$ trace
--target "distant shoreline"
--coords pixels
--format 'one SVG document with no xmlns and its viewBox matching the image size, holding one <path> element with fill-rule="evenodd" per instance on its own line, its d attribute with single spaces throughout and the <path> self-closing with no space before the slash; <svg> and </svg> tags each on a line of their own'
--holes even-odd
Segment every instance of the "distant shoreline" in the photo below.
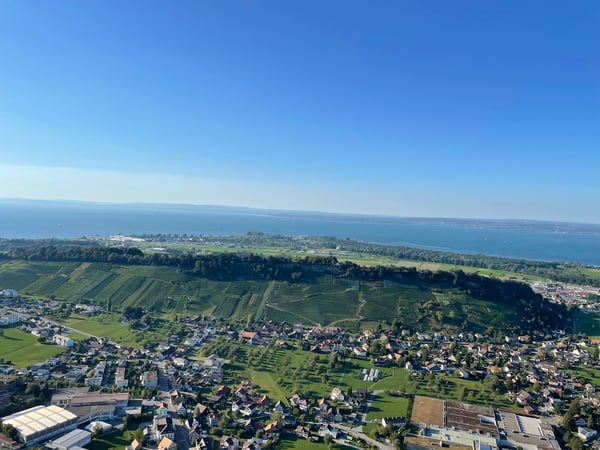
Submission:
<svg viewBox="0 0 600 450">
<path fill-rule="evenodd" d="M 238 235 L 253 231 L 291 236 L 312 235 L 333 237 L 389 245 L 397 245 L 440 250 L 458 253 L 468 253 L 531 260 L 573 262 L 585 265 L 600 266 L 600 225 L 528 220 L 486 219 L 418 218 L 269 210 L 213 206 L 147 204 L 123 204 L 9 199 L 0 199 L 0 238 L 74 238 L 93 235 L 105 236 L 122 234 L 133 235 L 165 233 L 216 236 Z"/>
</svg>

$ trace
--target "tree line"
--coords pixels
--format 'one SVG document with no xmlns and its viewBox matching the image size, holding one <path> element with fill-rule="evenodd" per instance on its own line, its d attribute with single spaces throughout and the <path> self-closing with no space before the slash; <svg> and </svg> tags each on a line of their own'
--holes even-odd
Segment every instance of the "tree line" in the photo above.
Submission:
<svg viewBox="0 0 600 450">
<path fill-rule="evenodd" d="M 331 237 L 316 238 L 321 241 L 325 248 L 338 249 L 353 252 L 383 256 L 404 260 L 456 265 L 504 271 L 546 278 L 557 281 L 567 283 L 600 287 L 600 279 L 585 273 L 582 265 L 569 262 L 554 262 L 517 259 L 479 254 L 466 254 L 401 246 L 392 246 L 349 240 L 344 240 Z"/>
<path fill-rule="evenodd" d="M 385 245 L 324 236 L 306 236 L 301 239 L 282 235 L 253 232 L 242 235 L 213 238 L 221 242 L 242 245 L 259 246 L 272 245 L 289 246 L 293 251 L 308 248 L 325 248 L 334 251 L 345 251 L 419 262 L 426 262 L 504 271 L 520 274 L 545 278 L 565 283 L 600 287 L 600 277 L 592 275 L 580 264 L 569 262 L 554 262 L 517 259 L 479 254 L 467 254 L 402 246 Z M 71 248 L 98 248 L 95 241 L 87 239 L 70 240 L 50 239 L 29 240 L 25 239 L 0 239 L 0 250 L 12 255 L 26 248 L 37 253 L 39 248 L 46 248 L 41 253 L 47 252 L 54 253 L 54 248 L 66 247 Z M 192 242 L 204 241 L 210 237 L 167 235 L 142 235 L 146 240 L 160 242 L 171 242 L 186 239 Z M 126 252 L 138 250 L 116 248 L 110 251 L 113 262 L 132 264 L 139 263 L 146 264 L 145 259 L 138 261 Z M 151 263 L 157 265 L 169 265 L 162 254 L 153 254 Z M 202 264 L 198 269 L 206 274 L 211 272 L 211 268 Z M 47 255 L 41 254 L 38 259 L 43 260 Z M 178 256 L 186 257 L 186 252 L 181 252 Z M 125 253 L 120 255 L 119 249 Z M 103 255 L 95 255 L 101 259 Z M 0 259 L 4 256 L 0 252 Z"/>
</svg>

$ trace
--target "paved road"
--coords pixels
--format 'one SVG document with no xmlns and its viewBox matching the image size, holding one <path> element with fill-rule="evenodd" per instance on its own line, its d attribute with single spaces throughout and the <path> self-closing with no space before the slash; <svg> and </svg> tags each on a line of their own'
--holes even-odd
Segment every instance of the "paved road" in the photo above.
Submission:
<svg viewBox="0 0 600 450">
<path fill-rule="evenodd" d="M 367 423 L 367 419 L 368 411 L 370 408 L 373 400 L 375 396 L 385 391 L 383 390 L 375 390 L 370 393 L 368 398 L 367 401 L 367 405 L 364 411 L 361 415 L 362 416 L 360 425 L 354 428 L 356 430 L 360 432 L 362 432 L 362 430 L 363 424 Z"/>
<path fill-rule="evenodd" d="M 189 450 L 189 434 L 185 426 L 180 423 L 178 425 L 177 420 L 174 420 L 175 424 L 175 441 L 178 450 Z"/>
<path fill-rule="evenodd" d="M 158 382 L 160 390 L 168 396 L 170 395 L 168 375 L 165 371 L 165 366 L 164 362 L 157 362 L 157 370 Z"/>
<path fill-rule="evenodd" d="M 373 439 L 366 435 L 361 431 L 354 428 L 347 427 L 343 425 L 336 424 L 335 427 L 354 437 L 360 438 L 371 445 L 379 449 L 384 450 L 395 450 L 393 445 L 386 444 Z"/>
</svg>

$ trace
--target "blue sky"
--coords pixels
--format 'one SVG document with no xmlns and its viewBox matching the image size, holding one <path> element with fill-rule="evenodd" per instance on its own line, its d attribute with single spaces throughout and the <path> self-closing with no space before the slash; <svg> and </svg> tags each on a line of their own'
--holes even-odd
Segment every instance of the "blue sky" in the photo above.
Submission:
<svg viewBox="0 0 600 450">
<path fill-rule="evenodd" d="M 600 51 L 600 3 L 596 1 L 392 1 L 388 2 L 318 1 L 127 1 L 0 2 L 0 181 L 0 197 L 186 203 L 416 216 L 523 218 L 600 222 Z"/>
</svg>

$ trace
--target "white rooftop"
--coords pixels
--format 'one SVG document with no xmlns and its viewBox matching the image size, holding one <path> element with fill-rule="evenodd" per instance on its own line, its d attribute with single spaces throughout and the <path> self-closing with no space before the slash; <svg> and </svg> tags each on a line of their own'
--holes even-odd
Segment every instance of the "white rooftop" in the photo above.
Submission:
<svg viewBox="0 0 600 450">
<path fill-rule="evenodd" d="M 2 423 L 10 424 L 25 438 L 30 436 L 45 429 L 66 423 L 78 418 L 76 415 L 62 408 L 53 405 L 48 407 L 42 406 L 34 407 L 6 417 L 2 418 Z"/>
</svg>

